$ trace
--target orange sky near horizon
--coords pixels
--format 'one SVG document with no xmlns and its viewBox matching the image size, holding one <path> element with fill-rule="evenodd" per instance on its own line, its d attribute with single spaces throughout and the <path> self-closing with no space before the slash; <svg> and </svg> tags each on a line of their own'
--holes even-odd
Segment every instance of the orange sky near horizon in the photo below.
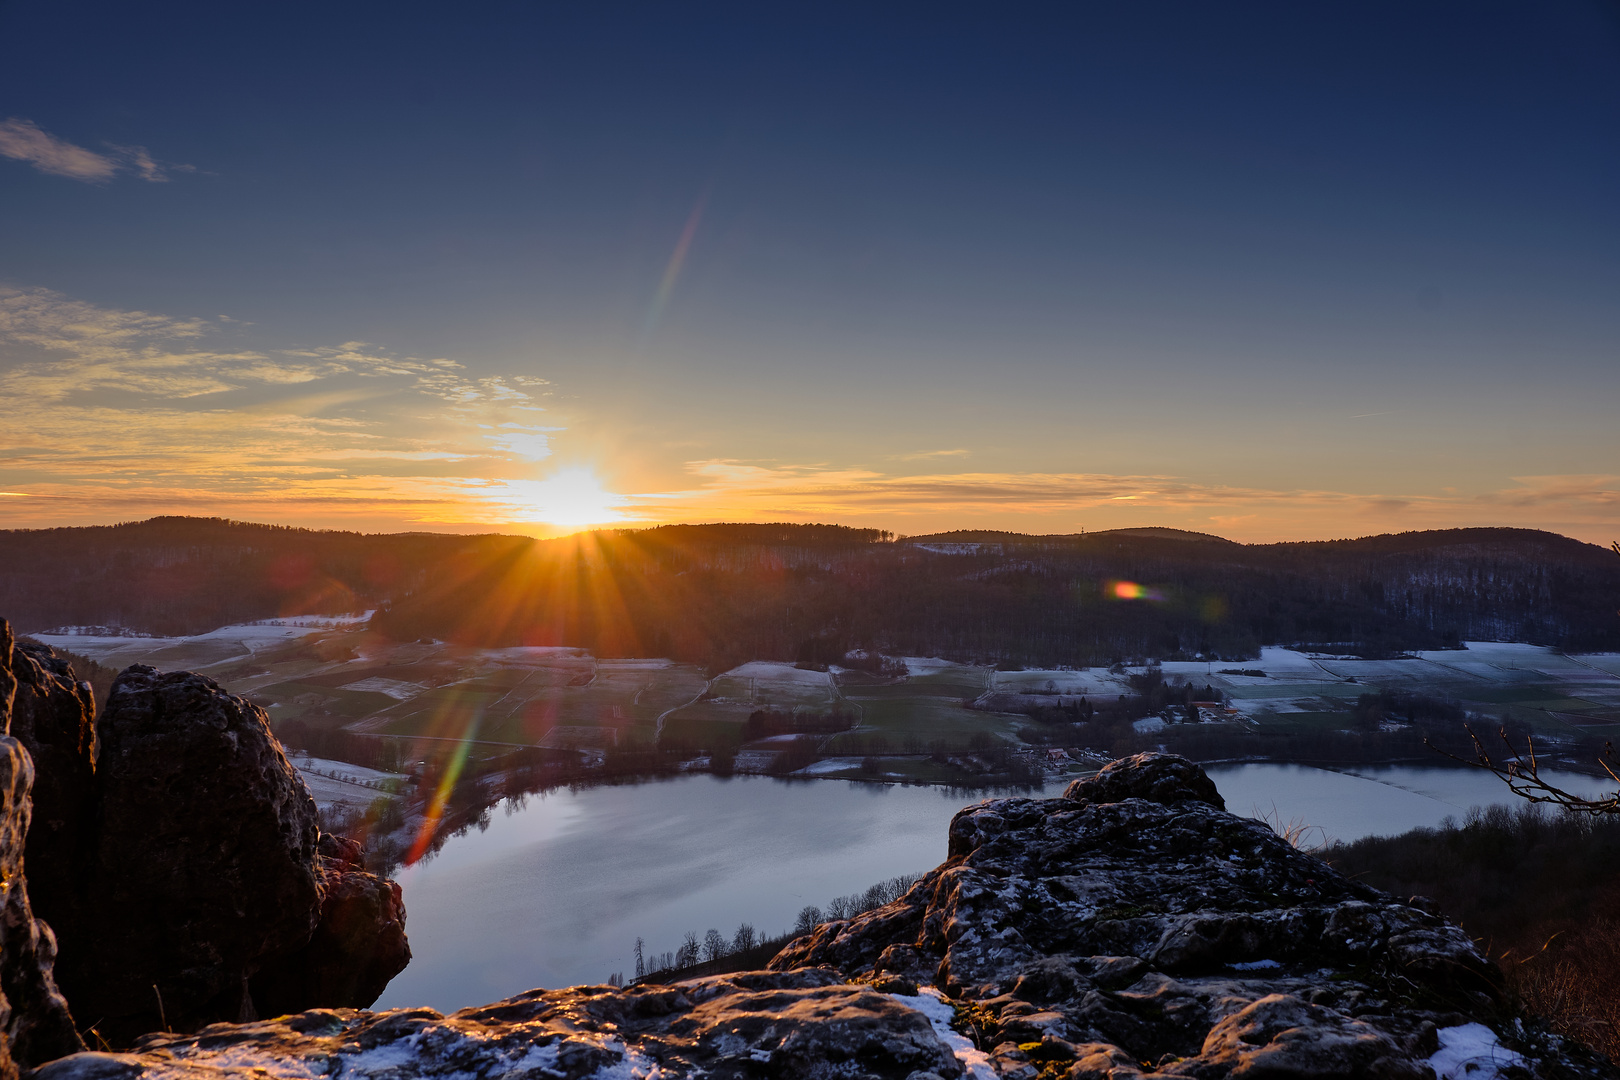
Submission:
<svg viewBox="0 0 1620 1080">
<path fill-rule="evenodd" d="M 1435 489 L 1432 478 L 1375 473 L 1353 486 L 1276 473 L 1235 483 L 1175 474 L 979 467 L 971 432 L 954 433 L 963 445 L 898 455 L 855 444 L 834 460 L 799 462 L 741 455 L 758 447 L 734 436 L 736 456 L 690 457 L 690 450 L 725 450 L 725 432 L 698 446 L 652 447 L 598 437 L 607 424 L 536 376 L 473 375 L 455 360 L 403 358 L 362 342 L 271 351 L 233 342 L 230 323 L 101 308 L 45 290 L 0 289 L 0 342 L 25 359 L 0 373 L 0 528 L 103 524 L 178 514 L 369 531 L 510 531 L 549 536 L 590 526 L 729 521 L 826 522 L 879 528 L 910 535 L 962 528 L 1058 533 L 1153 525 L 1207 532 L 1246 542 L 1320 539 L 1458 526 L 1536 527 L 1603 544 L 1620 532 L 1620 474 L 1502 476 L 1495 486 Z"/>
</svg>

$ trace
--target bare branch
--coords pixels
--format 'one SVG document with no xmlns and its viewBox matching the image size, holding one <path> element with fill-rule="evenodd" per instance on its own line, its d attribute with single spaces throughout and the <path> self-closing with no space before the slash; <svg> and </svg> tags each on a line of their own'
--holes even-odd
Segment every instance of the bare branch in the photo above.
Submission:
<svg viewBox="0 0 1620 1080">
<path fill-rule="evenodd" d="M 1532 737 L 1527 734 L 1523 751 L 1514 745 L 1503 728 L 1497 731 L 1504 747 L 1501 759 L 1494 759 L 1472 727 L 1464 724 L 1475 749 L 1475 760 L 1467 760 L 1438 747 L 1425 738 L 1425 744 L 1438 752 L 1463 764 L 1491 772 L 1503 781 L 1513 794 L 1530 802 L 1556 805 L 1568 811 L 1595 815 L 1620 813 L 1620 790 L 1600 799 L 1588 799 L 1563 790 L 1540 776 L 1538 762 Z M 1614 749 L 1612 743 L 1607 743 L 1598 763 L 1620 785 L 1620 776 L 1615 773 Z"/>
</svg>

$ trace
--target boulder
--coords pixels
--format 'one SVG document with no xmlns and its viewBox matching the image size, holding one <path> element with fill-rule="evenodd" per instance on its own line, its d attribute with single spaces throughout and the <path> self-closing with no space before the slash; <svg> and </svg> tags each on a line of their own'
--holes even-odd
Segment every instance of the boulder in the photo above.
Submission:
<svg viewBox="0 0 1620 1080">
<path fill-rule="evenodd" d="M 115 1045 L 151 1030 L 194 1030 L 210 1021 L 256 1019 L 247 983 L 265 961 L 303 948 L 317 925 L 322 898 L 316 858 L 317 825 L 314 801 L 271 734 L 263 711 L 193 672 L 163 673 L 139 664 L 118 676 L 97 723 L 100 751 L 95 786 L 95 841 L 83 871 L 85 888 L 72 925 L 63 927 L 60 981 L 77 1014 Z"/>
<path fill-rule="evenodd" d="M 77 682 L 68 663 L 40 643 L 12 644 L 6 635 L 0 690 L 10 687 L 12 731 L 37 765 L 33 822 L 22 821 L 30 892 L 42 917 L 55 928 L 56 979 L 86 1027 L 114 1046 L 152 1030 L 191 1030 L 213 1021 L 251 1019 L 269 1007 L 281 1013 L 324 1006 L 368 1006 L 410 959 L 399 886 L 364 871 L 357 844 L 319 835 L 313 800 L 271 733 L 263 711 L 200 675 L 134 666 L 120 675 L 97 723 L 88 686 Z"/>
<path fill-rule="evenodd" d="M 1227 808 L 1213 781 L 1194 763 L 1177 755 L 1162 753 L 1144 753 L 1110 762 L 1093 776 L 1072 781 L 1062 797 L 1075 801 L 1101 804 L 1122 802 L 1127 799 L 1140 798 L 1168 805 L 1192 800 L 1206 803 L 1221 811 Z"/>
<path fill-rule="evenodd" d="M 364 1007 L 372 1003 L 412 957 L 405 933 L 405 911 L 400 885 L 365 870 L 362 846 L 345 838 L 321 834 L 317 855 L 323 896 L 319 922 L 309 942 L 296 951 L 266 963 L 250 984 L 255 1007 L 264 1016 L 302 1011 L 313 1006 Z"/>
</svg>

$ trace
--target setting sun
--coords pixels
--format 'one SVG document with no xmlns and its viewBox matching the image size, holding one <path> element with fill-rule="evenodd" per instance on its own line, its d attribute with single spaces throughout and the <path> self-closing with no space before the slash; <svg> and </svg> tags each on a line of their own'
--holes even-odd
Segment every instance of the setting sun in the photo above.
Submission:
<svg viewBox="0 0 1620 1080">
<path fill-rule="evenodd" d="M 515 502 L 522 507 L 521 516 L 526 519 L 551 525 L 580 526 L 621 522 L 629 519 L 623 510 L 625 497 L 605 489 L 596 475 L 586 467 L 573 467 L 560 470 L 547 480 L 511 482 L 510 486 Z"/>
</svg>

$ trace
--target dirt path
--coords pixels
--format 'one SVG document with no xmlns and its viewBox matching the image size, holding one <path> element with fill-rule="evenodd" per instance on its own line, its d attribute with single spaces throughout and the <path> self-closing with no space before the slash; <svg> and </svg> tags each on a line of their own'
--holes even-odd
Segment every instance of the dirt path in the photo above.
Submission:
<svg viewBox="0 0 1620 1080">
<path fill-rule="evenodd" d="M 659 741 L 666 719 L 673 713 L 696 703 L 708 694 L 714 683 L 722 675 L 718 675 L 711 679 L 707 680 L 703 688 L 690 700 L 667 710 L 659 715 L 655 723 L 655 746 Z"/>
</svg>

